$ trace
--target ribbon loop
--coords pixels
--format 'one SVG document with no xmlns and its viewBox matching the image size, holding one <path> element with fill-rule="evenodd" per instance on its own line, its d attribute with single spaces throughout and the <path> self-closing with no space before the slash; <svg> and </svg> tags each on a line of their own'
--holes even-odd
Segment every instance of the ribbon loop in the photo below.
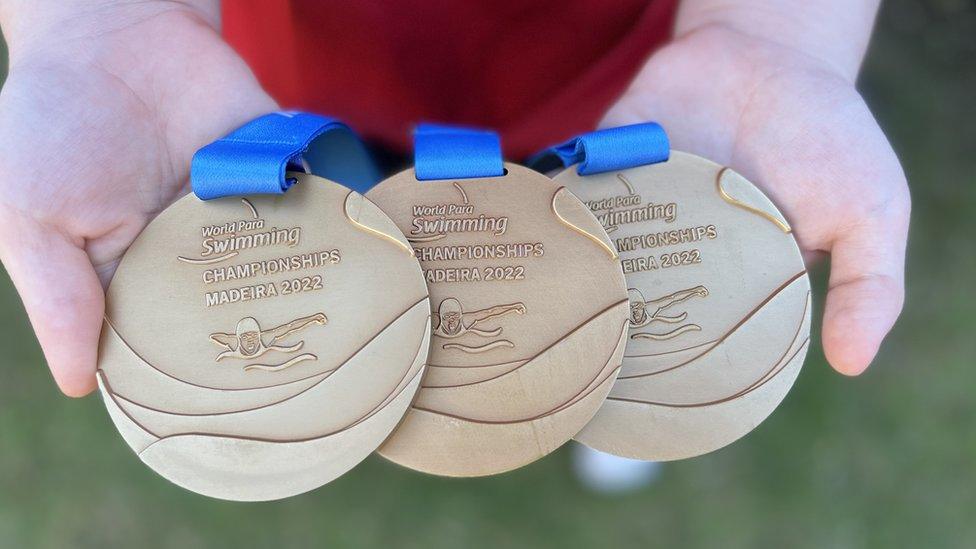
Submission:
<svg viewBox="0 0 976 549">
<path fill-rule="evenodd" d="M 582 134 L 561 144 L 547 149 L 533 156 L 528 160 L 527 165 L 539 171 L 548 171 L 557 167 L 566 167 L 578 163 L 577 172 L 581 175 L 588 175 L 624 169 L 666 161 L 669 157 L 670 145 L 666 132 L 659 124 L 652 122 L 605 129 Z"/>
<path fill-rule="evenodd" d="M 256 118 L 222 138 L 198 150 L 191 162 L 191 183 L 193 191 L 200 199 L 207 200 L 233 195 L 254 194 L 282 194 L 296 181 L 285 176 L 288 170 L 307 171 L 340 183 L 363 194 L 380 180 L 380 174 L 365 146 L 348 126 L 334 118 L 299 112 L 277 112 Z"/>
<path fill-rule="evenodd" d="M 494 131 L 432 124 L 420 124 L 414 132 L 415 158 L 415 173 L 418 180 L 435 180 L 503 176 L 504 170 L 499 136 Z"/>
</svg>

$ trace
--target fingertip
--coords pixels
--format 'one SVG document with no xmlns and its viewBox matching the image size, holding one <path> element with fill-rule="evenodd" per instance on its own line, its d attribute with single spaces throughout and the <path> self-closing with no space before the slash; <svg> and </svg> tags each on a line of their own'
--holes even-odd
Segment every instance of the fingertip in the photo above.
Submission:
<svg viewBox="0 0 976 549">
<path fill-rule="evenodd" d="M 86 396 L 93 392 L 97 387 L 94 372 L 89 373 L 81 369 L 74 369 L 58 373 L 52 365 L 51 370 L 57 385 L 61 392 L 66 396 L 73 398 L 81 398 Z"/>
<path fill-rule="evenodd" d="M 901 301 L 891 283 L 875 279 L 864 279 L 834 287 L 828 293 L 823 325 L 823 345 L 826 358 L 835 370 L 846 376 L 856 376 L 862 374 L 873 362 L 884 339 L 892 327 L 901 310 Z"/>
<path fill-rule="evenodd" d="M 825 323 L 823 339 L 825 357 L 834 370 L 843 375 L 850 377 L 858 376 L 868 369 L 877 354 L 879 345 L 870 343 L 863 338 L 854 337 L 850 334 L 831 334 L 827 324 Z"/>
</svg>

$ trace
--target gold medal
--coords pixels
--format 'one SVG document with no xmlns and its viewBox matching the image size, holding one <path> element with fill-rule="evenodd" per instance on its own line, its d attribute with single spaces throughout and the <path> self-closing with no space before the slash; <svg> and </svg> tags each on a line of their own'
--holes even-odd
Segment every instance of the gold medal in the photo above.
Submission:
<svg viewBox="0 0 976 549">
<path fill-rule="evenodd" d="M 374 451 L 401 420 L 420 383 L 429 345 L 429 303 L 426 288 L 408 242 L 388 217 L 362 196 L 323 178 L 295 174 L 299 181 L 287 194 L 221 198 L 207 203 L 188 195 L 160 214 L 129 248 L 107 293 L 106 317 L 102 332 L 98 377 L 109 413 L 124 438 L 146 464 L 177 485 L 214 497 L 238 500 L 271 500 L 301 493 L 335 479 Z"/>
<path fill-rule="evenodd" d="M 765 419 L 784 398 L 801 368 L 809 344 L 810 292 L 807 274 L 789 225 L 772 203 L 752 184 L 733 171 L 693 155 L 674 151 L 667 162 L 583 177 L 570 167 L 554 178 L 578 195 L 599 219 L 619 251 L 630 297 L 630 321 L 622 370 L 604 406 L 576 439 L 594 448 L 621 456 L 649 460 L 672 460 L 704 454 L 736 441 Z"/>
<path fill-rule="evenodd" d="M 593 215 L 573 195 L 546 177 L 521 166 L 506 164 L 506 176 L 419 182 L 411 168 L 388 179 L 367 193 L 405 233 L 422 265 L 432 300 L 432 337 L 428 369 L 413 407 L 379 453 L 398 464 L 430 473 L 454 476 L 480 476 L 511 470 L 542 457 L 572 438 L 596 412 L 617 375 L 625 341 L 628 307 L 623 277 L 610 240 Z"/>
</svg>

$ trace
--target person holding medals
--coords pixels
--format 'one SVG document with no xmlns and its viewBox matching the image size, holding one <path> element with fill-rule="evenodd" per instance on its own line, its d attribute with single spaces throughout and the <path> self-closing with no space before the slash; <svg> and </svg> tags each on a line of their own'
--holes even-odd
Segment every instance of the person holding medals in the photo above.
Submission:
<svg viewBox="0 0 976 549">
<path fill-rule="evenodd" d="M 338 115 L 393 155 L 406 153 L 409 127 L 422 119 L 498 128 L 511 158 L 519 159 L 549 144 L 593 128 L 656 120 L 666 127 L 675 147 L 726 164 L 756 183 L 782 209 L 808 262 L 830 253 L 831 271 L 822 336 L 825 355 L 837 372 L 855 376 L 867 368 L 901 310 L 910 197 L 901 164 L 855 86 L 879 1 L 658 0 L 617 2 L 612 10 L 596 0 L 533 4 L 498 2 L 483 5 L 367 2 L 330 6 L 303 0 L 265 2 L 78 0 L 54 3 L 1 0 L 0 24 L 10 50 L 10 73 L 0 95 L 0 258 L 20 293 L 56 383 L 67 396 L 84 396 L 94 389 L 97 348 L 104 307 L 104 290 L 127 247 L 154 216 L 185 192 L 193 152 L 246 121 L 284 105 Z"/>
</svg>

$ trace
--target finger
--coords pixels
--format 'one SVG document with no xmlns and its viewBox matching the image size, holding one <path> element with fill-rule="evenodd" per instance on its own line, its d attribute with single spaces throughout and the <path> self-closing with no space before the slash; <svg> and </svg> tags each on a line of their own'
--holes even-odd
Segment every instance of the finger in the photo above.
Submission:
<svg viewBox="0 0 976 549">
<path fill-rule="evenodd" d="M 73 397 L 85 396 L 95 388 L 95 373 L 98 343 L 104 307 L 104 294 L 98 278 L 86 253 L 79 243 L 73 242 L 57 231 L 33 222 L 5 223 L 0 256 L 21 297 L 54 379 L 63 393 Z"/>
<path fill-rule="evenodd" d="M 831 250 L 831 272 L 823 323 L 823 342 L 826 358 L 837 371 L 846 375 L 858 375 L 868 367 L 874 358 L 884 338 L 893 326 L 902 308 L 904 297 L 904 266 L 908 221 L 907 201 L 905 207 L 895 206 L 882 213 L 870 217 L 861 224 L 846 229 L 840 233 Z"/>
</svg>

